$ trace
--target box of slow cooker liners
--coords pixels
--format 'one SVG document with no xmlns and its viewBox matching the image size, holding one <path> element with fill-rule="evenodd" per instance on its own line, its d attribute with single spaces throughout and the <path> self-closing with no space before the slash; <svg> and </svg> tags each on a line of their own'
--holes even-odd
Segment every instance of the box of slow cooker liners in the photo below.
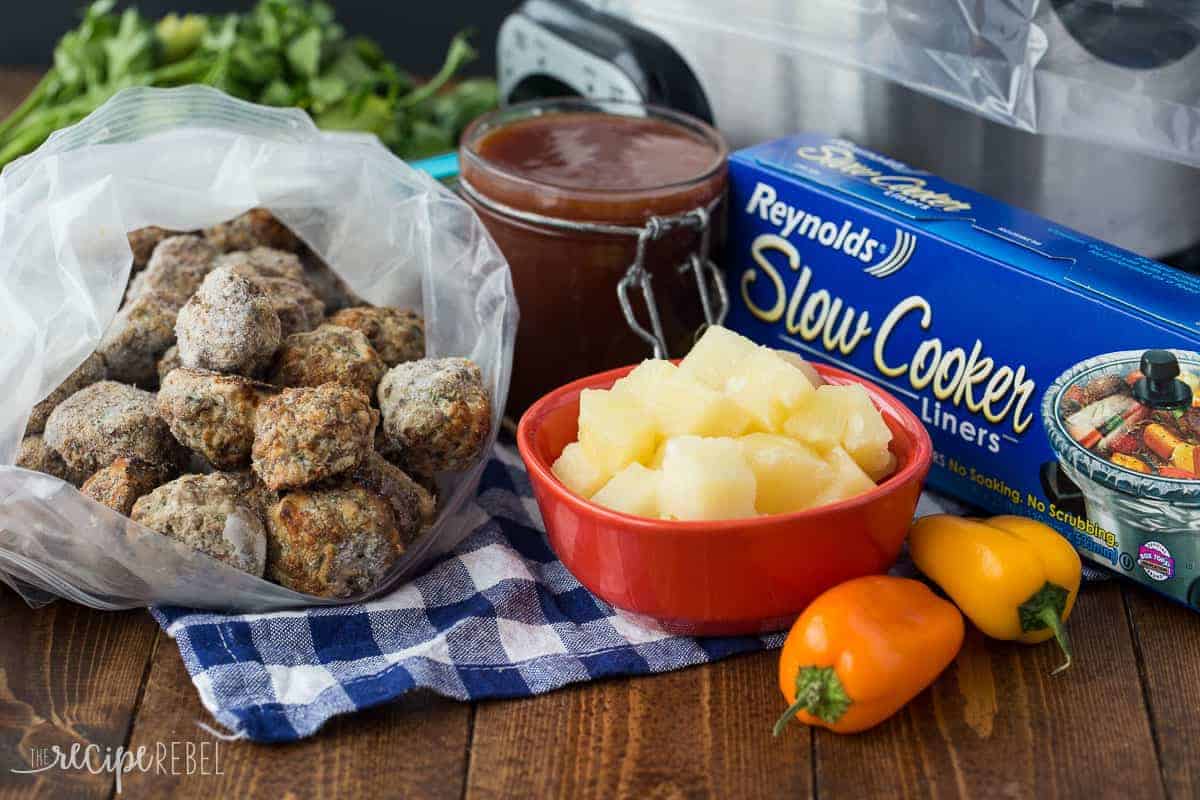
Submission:
<svg viewBox="0 0 1200 800">
<path fill-rule="evenodd" d="M 731 156 L 728 248 L 723 262 L 731 301 L 728 325 L 764 344 L 842 367 L 876 382 L 906 400 L 928 428 L 936 450 L 929 485 L 991 512 L 1022 514 L 1045 521 L 1067 536 L 1086 558 L 1200 608 L 1200 355 L 1200 280 L 839 139 L 803 134 L 743 150 Z"/>
</svg>

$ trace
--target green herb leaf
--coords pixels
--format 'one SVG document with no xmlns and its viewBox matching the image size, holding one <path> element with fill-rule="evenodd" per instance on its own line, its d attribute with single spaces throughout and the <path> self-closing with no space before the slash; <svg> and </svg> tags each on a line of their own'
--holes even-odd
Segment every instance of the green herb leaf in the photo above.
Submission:
<svg viewBox="0 0 1200 800">
<path fill-rule="evenodd" d="M 349 87 L 347 81 L 335 76 L 313 78 L 308 84 L 309 94 L 311 98 L 313 110 L 319 113 L 344 99 L 348 93 Z"/>
<path fill-rule="evenodd" d="M 319 69 L 321 52 L 321 31 L 316 27 L 310 28 L 290 43 L 287 48 L 287 59 L 292 68 L 300 75 L 311 78 L 317 75 Z"/>
<path fill-rule="evenodd" d="M 282 80 L 275 80 L 270 83 L 259 97 L 258 102 L 267 105 L 285 107 L 294 105 L 297 101 L 295 92 L 291 86 Z"/>
<path fill-rule="evenodd" d="M 391 105 L 384 99 L 377 96 L 368 94 L 356 102 L 352 99 L 344 100 L 323 113 L 314 115 L 314 120 L 320 128 L 328 130 L 355 130 L 373 133 L 383 139 L 390 135 L 396 122 Z"/>
<path fill-rule="evenodd" d="M 122 88 L 135 85 L 164 86 L 205 83 L 242 98 L 277 106 L 297 106 L 308 109 L 320 128 L 371 132 L 400 155 L 429 155 L 450 149 L 468 121 L 496 105 L 495 82 L 475 79 L 451 86 L 456 73 L 476 55 L 465 34 L 454 37 L 441 70 L 430 82 L 418 86 L 408 74 L 388 60 L 379 45 L 366 37 L 349 38 L 337 23 L 332 5 L 320 0 L 260 0 L 250 12 L 224 15 L 170 14 L 153 24 L 131 9 L 118 14 L 116 0 L 96 0 L 86 7 L 79 26 L 62 37 L 53 53 L 54 66 L 26 100 L 0 126 L 0 166 L 36 148 L 52 131 L 80 120 Z"/>
<path fill-rule="evenodd" d="M 159 21 L 155 27 L 155 34 L 161 48 L 163 58 L 166 63 L 175 63 L 192 54 L 200 45 L 208 28 L 208 21 L 203 15 L 191 14 L 182 17 L 172 12 Z"/>
<path fill-rule="evenodd" d="M 127 79 L 143 73 L 153 66 L 155 39 L 148 26 L 134 9 L 129 9 L 122 14 L 120 25 L 115 35 L 102 43 L 107 59 L 107 77 L 109 81 L 117 81 Z"/>
</svg>

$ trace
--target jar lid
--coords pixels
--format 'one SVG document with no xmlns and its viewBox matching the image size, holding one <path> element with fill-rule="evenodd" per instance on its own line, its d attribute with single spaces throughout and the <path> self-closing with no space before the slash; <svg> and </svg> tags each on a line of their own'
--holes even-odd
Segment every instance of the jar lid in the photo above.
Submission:
<svg viewBox="0 0 1200 800">
<path fill-rule="evenodd" d="M 1175 502 L 1200 503 L 1200 354 L 1177 350 L 1136 350 L 1106 354 L 1083 361 L 1062 374 L 1045 393 L 1041 415 L 1051 444 L 1058 458 L 1083 476 L 1111 489 L 1131 495 Z"/>
<path fill-rule="evenodd" d="M 657 106 L 628 102 L 568 98 L 532 101 L 502 108 L 475 120 L 464 134 L 460 148 L 463 179 L 476 191 L 497 202 L 519 210 L 564 219 L 602 223 L 639 224 L 650 216 L 669 216 L 707 205 L 723 191 L 728 147 L 714 128 L 688 115 Z"/>
</svg>

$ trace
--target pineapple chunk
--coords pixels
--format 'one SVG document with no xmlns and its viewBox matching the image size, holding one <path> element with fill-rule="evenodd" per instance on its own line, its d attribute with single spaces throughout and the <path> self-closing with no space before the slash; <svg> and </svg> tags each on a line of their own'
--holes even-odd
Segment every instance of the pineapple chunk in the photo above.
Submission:
<svg viewBox="0 0 1200 800">
<path fill-rule="evenodd" d="M 609 475 L 596 467 L 588 458 L 577 441 L 568 445 L 552 466 L 552 471 L 565 486 L 573 492 L 585 498 L 589 498 L 608 481 Z"/>
<path fill-rule="evenodd" d="M 880 461 L 877 468 L 873 470 L 866 470 L 869 477 L 878 484 L 894 472 L 898 464 L 898 459 L 889 451 L 887 459 Z"/>
<path fill-rule="evenodd" d="M 892 469 L 893 459 L 888 447 L 893 435 L 864 388 L 855 384 L 822 386 L 808 396 L 797 411 L 784 425 L 784 432 L 823 453 L 840 445 L 868 475 L 883 477 Z"/>
<path fill-rule="evenodd" d="M 815 498 L 814 505 L 826 505 L 850 498 L 875 488 L 875 484 L 843 447 L 835 446 L 824 456 L 833 473 L 833 481 Z"/>
<path fill-rule="evenodd" d="M 665 456 L 667 446 L 671 439 L 666 439 L 660 443 L 654 455 L 648 464 L 649 468 L 656 470 L 661 469 Z"/>
<path fill-rule="evenodd" d="M 748 464 L 755 475 L 757 490 L 755 505 L 757 511 L 764 514 L 787 513 L 811 507 L 834 479 L 834 469 L 813 450 L 791 438 L 775 434 L 757 433 L 742 437 L 739 441 Z"/>
<path fill-rule="evenodd" d="M 738 436 L 750 426 L 751 422 L 749 415 L 728 398 L 686 374 L 673 364 L 664 360 L 646 360 L 613 387 L 613 393 L 628 394 L 651 412 L 661 432 L 667 437 L 689 434 L 708 437 Z"/>
<path fill-rule="evenodd" d="M 627 394 L 600 390 L 584 390 L 580 396 L 580 408 L 578 422 L 580 445 L 590 461 L 601 471 L 611 476 L 632 462 L 646 463 L 654 454 L 659 435 L 651 414 L 635 399 Z"/>
<path fill-rule="evenodd" d="M 826 505 L 855 497 L 873 489 L 876 485 L 858 466 L 843 448 L 838 447 L 830 451 L 826 456 L 827 461 L 833 469 L 835 474 L 833 482 L 815 499 L 815 505 Z"/>
<path fill-rule="evenodd" d="M 773 351 L 789 364 L 803 372 L 808 379 L 811 385 L 815 388 L 825 384 L 825 380 L 821 376 L 812 364 L 797 353 L 786 350 L 776 349 Z"/>
<path fill-rule="evenodd" d="M 730 438 L 703 438 L 692 436 L 679 436 L 668 441 L 665 452 L 659 489 L 659 510 L 663 517 L 685 520 L 709 520 L 743 518 L 755 516 L 756 479 L 754 473 L 747 464 L 738 441 Z"/>
<path fill-rule="evenodd" d="M 724 391 L 727 383 L 738 366 L 756 352 L 759 348 L 754 342 L 723 327 L 710 326 L 679 365 L 680 372 L 718 391 Z"/>
<path fill-rule="evenodd" d="M 727 381 L 725 389 L 728 396 L 752 416 L 756 429 L 769 432 L 779 432 L 790 414 L 802 405 L 805 397 L 813 393 L 813 386 L 804 373 L 779 356 L 777 352 L 765 347 L 757 349 L 735 366 Z"/>
<path fill-rule="evenodd" d="M 620 512 L 645 517 L 658 517 L 658 491 L 661 475 L 658 471 L 649 469 L 635 462 L 631 464 L 615 475 L 591 498 L 593 502 Z"/>
</svg>

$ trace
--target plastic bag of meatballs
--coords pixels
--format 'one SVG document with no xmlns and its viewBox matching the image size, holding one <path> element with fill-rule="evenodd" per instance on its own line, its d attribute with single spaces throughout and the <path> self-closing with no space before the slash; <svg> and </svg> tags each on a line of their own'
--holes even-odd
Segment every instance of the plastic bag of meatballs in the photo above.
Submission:
<svg viewBox="0 0 1200 800">
<path fill-rule="evenodd" d="M 100 609 L 170 604 L 255 612 L 367 598 L 396 586 L 459 542 L 486 518 L 473 500 L 505 406 L 517 312 L 506 262 L 471 211 L 452 192 L 404 164 L 373 140 L 319 133 L 303 112 L 252 106 L 207 88 L 129 89 L 0 174 L 0 386 L 0 578 L 36 604 L 60 596 Z"/>
</svg>

